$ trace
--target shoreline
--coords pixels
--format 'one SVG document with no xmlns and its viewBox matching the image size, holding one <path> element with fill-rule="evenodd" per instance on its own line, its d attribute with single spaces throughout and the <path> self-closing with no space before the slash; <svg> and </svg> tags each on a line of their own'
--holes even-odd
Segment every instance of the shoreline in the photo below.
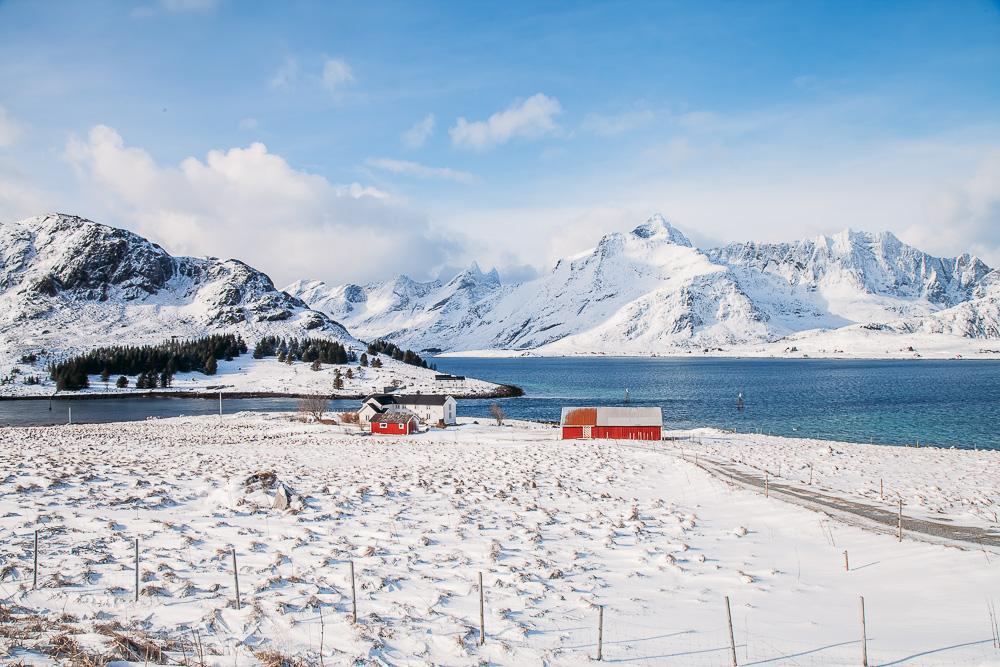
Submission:
<svg viewBox="0 0 1000 667">
<path fill-rule="evenodd" d="M 0 395 L 0 401 L 34 400 L 38 401 L 51 400 L 114 400 L 132 398 L 154 399 L 161 398 L 189 398 L 210 400 L 217 400 L 221 394 L 223 399 L 285 398 L 292 399 L 314 398 L 323 394 L 252 391 L 211 392 L 201 391 L 142 391 L 134 390 L 130 392 L 79 393 L 13 395 Z M 512 398 L 523 396 L 525 391 L 517 385 L 499 384 L 494 391 L 479 393 L 454 393 L 444 392 L 427 395 L 449 395 L 456 399 L 469 400 L 473 399 Z M 370 393 L 329 396 L 329 400 L 361 400 L 372 394 Z"/>
</svg>

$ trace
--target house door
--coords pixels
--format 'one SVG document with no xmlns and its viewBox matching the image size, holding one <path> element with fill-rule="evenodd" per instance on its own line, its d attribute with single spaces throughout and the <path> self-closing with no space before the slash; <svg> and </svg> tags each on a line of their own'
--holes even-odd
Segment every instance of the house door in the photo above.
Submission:
<svg viewBox="0 0 1000 667">
<path fill-rule="evenodd" d="M 587 439 L 591 439 L 592 437 L 592 427 L 590 426 L 583 426 L 583 435 L 582 433 L 583 438 Z"/>
</svg>

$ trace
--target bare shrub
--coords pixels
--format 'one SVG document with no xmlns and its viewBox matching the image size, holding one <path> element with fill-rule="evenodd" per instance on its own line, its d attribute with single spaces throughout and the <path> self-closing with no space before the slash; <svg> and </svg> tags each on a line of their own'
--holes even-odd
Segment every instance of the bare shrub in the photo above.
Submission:
<svg viewBox="0 0 1000 667">
<path fill-rule="evenodd" d="M 489 412 L 492 418 L 495 419 L 498 426 L 501 426 L 506 417 L 506 414 L 502 407 L 498 404 L 494 404 L 490 406 Z"/>
<path fill-rule="evenodd" d="M 341 421 L 346 424 L 359 424 L 359 415 L 355 412 L 345 412 L 341 414 Z"/>
<path fill-rule="evenodd" d="M 329 398 L 325 396 L 320 395 L 301 398 L 298 403 L 298 413 L 310 416 L 317 421 L 321 421 L 324 415 L 327 411 L 329 407 Z"/>
</svg>

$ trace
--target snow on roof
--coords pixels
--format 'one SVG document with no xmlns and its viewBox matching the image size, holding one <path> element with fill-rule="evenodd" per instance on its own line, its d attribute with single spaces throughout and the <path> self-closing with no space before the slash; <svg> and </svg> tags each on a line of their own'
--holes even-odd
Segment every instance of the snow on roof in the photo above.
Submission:
<svg viewBox="0 0 1000 667">
<path fill-rule="evenodd" d="M 377 422 L 382 423 L 405 424 L 416 419 L 415 415 L 399 412 L 386 412 L 378 417 Z"/>
<path fill-rule="evenodd" d="M 662 426 L 662 410 L 657 407 L 563 407 L 561 415 L 561 425 L 588 426 Z"/>
</svg>

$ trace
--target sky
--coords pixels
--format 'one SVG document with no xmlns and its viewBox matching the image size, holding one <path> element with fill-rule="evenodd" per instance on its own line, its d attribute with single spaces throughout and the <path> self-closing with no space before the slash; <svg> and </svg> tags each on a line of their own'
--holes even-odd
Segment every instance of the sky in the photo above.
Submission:
<svg viewBox="0 0 1000 667">
<path fill-rule="evenodd" d="M 696 2 L 270 3 L 229 0 L 49 1 L 0 0 L 0 222 L 59 211 L 134 230 L 178 254 L 239 258 L 269 273 L 279 286 L 305 278 L 362 283 L 404 273 L 418 279 L 446 276 L 474 262 L 499 269 L 505 281 L 525 280 L 549 270 L 557 259 L 592 247 L 603 234 L 629 230 L 659 212 L 702 247 L 737 241 L 791 241 L 844 230 L 889 231 L 932 255 L 974 254 L 1000 267 L 1000 4 L 986 0 L 879 2 Z"/>
</svg>

